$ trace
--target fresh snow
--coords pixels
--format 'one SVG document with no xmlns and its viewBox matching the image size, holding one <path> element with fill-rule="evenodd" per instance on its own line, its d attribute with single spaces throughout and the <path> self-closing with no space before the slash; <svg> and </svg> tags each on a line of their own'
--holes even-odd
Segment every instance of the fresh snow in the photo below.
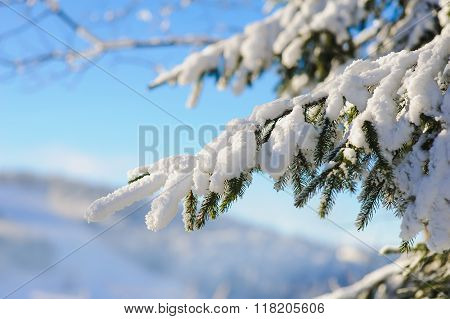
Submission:
<svg viewBox="0 0 450 319">
<path fill-rule="evenodd" d="M 203 75 L 211 71 L 218 70 L 221 76 L 217 83 L 219 89 L 224 89 L 229 83 L 234 93 L 239 94 L 246 88 L 248 79 L 254 79 L 264 70 L 273 64 L 277 57 L 281 57 L 280 63 L 287 68 L 295 67 L 302 55 L 304 46 L 313 34 L 326 33 L 333 35 L 338 45 L 345 46 L 351 38 L 356 49 L 360 49 L 355 56 L 377 55 L 391 51 L 409 50 L 415 47 L 428 32 L 433 32 L 435 21 L 430 8 L 439 7 L 438 18 L 440 26 L 444 27 L 448 22 L 449 2 L 445 0 L 412 1 L 406 4 L 406 15 L 395 22 L 384 19 L 375 20 L 354 36 L 349 30 L 365 21 L 370 21 L 371 11 L 367 10 L 365 1 L 351 0 L 291 0 L 283 7 L 262 20 L 251 23 L 245 27 L 243 32 L 205 47 L 203 50 L 191 54 L 180 64 L 167 71 L 160 73 L 149 86 L 155 87 L 165 83 L 184 85 L 193 85 L 193 91 L 187 102 L 188 107 L 194 106 L 200 94 Z M 314 81 L 305 74 L 300 76 L 295 76 L 283 95 L 299 94 L 310 88 Z M 334 61 L 329 74 L 339 73 L 343 62 L 345 65 L 348 61 Z M 364 44 L 368 42 L 368 49 L 364 49 Z"/>
<path fill-rule="evenodd" d="M 422 230 L 431 250 L 442 251 L 450 248 L 450 136 L 448 132 L 450 107 L 448 89 L 444 96 L 441 92 L 437 83 L 448 82 L 448 67 L 450 51 L 450 24 L 434 40 L 416 51 L 403 51 L 389 54 L 374 61 L 358 60 L 348 66 L 342 74 L 333 77 L 308 94 L 286 100 L 281 99 L 255 108 L 249 119 L 231 121 L 223 133 L 194 156 L 185 155 L 164 159 L 150 166 L 133 170 L 129 173 L 130 180 L 144 173 L 150 175 L 94 202 L 87 212 L 88 219 L 93 221 L 101 219 L 135 201 L 146 198 L 162 187 L 162 192 L 157 195 L 147 220 L 148 227 L 155 231 L 165 226 L 173 217 L 181 200 L 193 188 L 196 194 L 203 195 L 207 190 L 222 194 L 226 180 L 236 177 L 259 164 L 262 170 L 276 179 L 283 174 L 294 156 L 299 149 L 309 160 L 316 146 L 319 129 L 305 121 L 304 108 L 306 104 L 325 98 L 325 113 L 328 118 L 346 124 L 340 117 L 353 105 L 358 109 L 359 113 L 349 126 L 342 129 L 340 142 L 346 143 L 345 157 L 352 161 L 355 156 L 353 148 L 368 148 L 362 126 L 365 121 L 370 121 L 377 130 L 381 151 L 389 162 L 393 157 L 393 153 L 405 144 L 411 141 L 414 125 L 419 124 L 421 113 L 440 121 L 443 127 L 429 151 L 421 149 L 418 142 L 409 154 L 398 164 L 394 166 L 394 178 L 397 187 L 409 201 L 402 225 L 401 236 L 404 240 L 409 240 Z M 287 111 L 291 112 L 278 121 L 268 141 L 258 151 L 255 138 L 255 130 L 269 120 L 277 118 Z M 396 99 L 406 96 L 409 104 L 398 113 Z M 428 161 L 429 173 L 424 175 L 421 168 Z"/>
<path fill-rule="evenodd" d="M 0 260 L 0 296 L 5 296 L 80 246 L 85 246 L 42 275 L 15 292 L 9 298 L 260 298 L 310 298 L 330 291 L 332 283 L 339 286 L 351 284 L 367 273 L 387 263 L 384 258 L 356 246 L 327 247 L 316 242 L 269 231 L 253 225 L 246 225 L 225 217 L 220 223 L 210 224 L 201 232 L 185 233 L 179 217 L 165 229 L 156 234 L 149 233 L 141 224 L 147 208 L 143 207 L 128 216 L 138 205 L 125 209 L 126 219 L 111 220 L 105 224 L 87 224 L 82 219 L 84 211 L 91 200 L 111 190 L 55 177 L 38 177 L 23 174 L 3 173 L 0 177 L 0 249 L 2 253 Z M 342 251 L 355 250 L 359 258 L 342 257 Z M 65 210 L 69 208 L 73 211 L 69 216 Z"/>
</svg>

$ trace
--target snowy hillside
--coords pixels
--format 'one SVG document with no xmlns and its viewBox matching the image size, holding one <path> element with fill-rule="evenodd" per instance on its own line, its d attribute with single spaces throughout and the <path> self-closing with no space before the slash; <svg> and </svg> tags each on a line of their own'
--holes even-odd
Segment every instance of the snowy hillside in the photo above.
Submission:
<svg viewBox="0 0 450 319">
<path fill-rule="evenodd" d="M 83 219 L 84 211 L 91 201 L 107 193 L 110 189 L 95 187 L 58 178 L 41 178 L 27 175 L 3 174 L 0 179 L 0 295 L 5 296 L 69 253 L 74 253 L 50 269 L 38 278 L 11 294 L 11 298 L 83 297 L 100 298 L 147 298 L 202 297 L 281 298 L 312 297 L 353 282 L 383 263 L 385 259 L 348 247 L 342 247 L 337 250 L 293 237 L 289 237 L 241 224 L 226 216 L 218 222 L 209 224 L 204 230 L 192 233 L 185 233 L 180 220 L 158 233 L 149 232 L 142 222 L 148 209 L 146 205 L 79 250 L 74 251 L 113 224 L 115 220 L 110 220 L 108 224 L 87 224 Z M 140 205 L 136 205 L 118 215 L 116 221 Z"/>
</svg>

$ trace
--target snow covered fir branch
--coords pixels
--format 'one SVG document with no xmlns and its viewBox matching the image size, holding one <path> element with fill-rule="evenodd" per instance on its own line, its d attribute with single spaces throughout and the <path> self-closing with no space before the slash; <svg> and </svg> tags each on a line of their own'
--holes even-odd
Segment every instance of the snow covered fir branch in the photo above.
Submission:
<svg viewBox="0 0 450 319">
<path fill-rule="evenodd" d="M 187 230 L 200 229 L 210 219 L 215 219 L 230 208 L 232 203 L 242 197 L 252 181 L 252 175 L 258 172 L 272 176 L 277 191 L 292 185 L 295 206 L 302 207 L 314 196 L 320 194 L 319 215 L 325 217 L 331 212 L 338 193 L 345 192 L 358 193 L 361 209 L 356 218 L 357 229 L 364 229 L 380 205 L 392 210 L 402 221 L 400 233 L 404 249 L 421 231 L 430 250 L 438 253 L 450 249 L 450 94 L 448 90 L 450 79 L 450 25 L 447 24 L 433 40 L 413 51 L 394 52 L 374 60 L 355 60 L 340 74 L 335 74 L 306 94 L 290 99 L 281 99 L 256 107 L 248 118 L 231 121 L 220 135 L 195 155 L 181 155 L 163 159 L 151 165 L 129 171 L 129 184 L 96 201 L 89 207 L 86 216 L 89 221 L 99 221 L 137 201 L 155 196 L 145 220 L 150 230 L 158 230 L 166 226 L 177 214 L 180 204 L 184 203 L 183 219 Z M 258 62 L 265 59 L 254 57 Z"/>
<path fill-rule="evenodd" d="M 450 265 L 449 258 L 450 250 L 441 254 L 430 252 L 424 244 L 418 244 L 408 255 L 402 254 L 395 262 L 382 267 L 367 275 L 359 281 L 349 286 L 340 288 L 330 293 L 316 297 L 318 298 L 339 299 L 358 298 L 370 299 L 389 298 L 443 298 L 448 299 L 450 296 Z M 402 253 L 397 249 L 391 248 L 381 250 L 381 254 L 392 255 Z"/>
<path fill-rule="evenodd" d="M 292 97 L 308 91 L 328 77 L 340 72 L 355 59 L 370 57 L 375 58 L 393 51 L 417 49 L 434 38 L 448 22 L 450 7 L 449 0 L 378 1 L 370 0 L 293 0 L 264 19 L 247 25 L 242 33 L 206 46 L 203 50 L 190 55 L 180 64 L 167 71 L 163 72 L 150 84 L 150 89 L 166 83 L 181 85 L 193 85 L 192 92 L 186 103 L 190 107 L 194 106 L 198 100 L 205 78 L 209 76 L 214 78 L 219 89 L 223 89 L 230 85 L 234 93 L 238 94 L 255 81 L 261 74 L 275 65 L 281 78 L 277 88 L 279 96 Z M 393 11 L 387 16 L 386 11 Z"/>
</svg>

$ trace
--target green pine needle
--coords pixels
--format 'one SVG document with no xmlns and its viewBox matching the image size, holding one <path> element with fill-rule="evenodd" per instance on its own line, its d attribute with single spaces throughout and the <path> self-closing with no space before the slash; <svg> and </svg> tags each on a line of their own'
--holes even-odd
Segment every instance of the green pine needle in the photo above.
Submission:
<svg viewBox="0 0 450 319">
<path fill-rule="evenodd" d="M 225 191 L 223 197 L 222 195 L 222 200 L 219 206 L 219 212 L 222 213 L 226 212 L 237 199 L 242 197 L 245 191 L 251 183 L 251 174 L 246 172 L 242 172 L 240 176 L 237 178 L 230 179 L 225 182 Z"/>
<path fill-rule="evenodd" d="M 332 149 L 334 145 L 334 141 L 336 137 L 336 134 L 334 124 L 330 119 L 326 118 L 323 121 L 322 126 L 321 124 L 322 129 L 319 135 L 316 147 L 314 152 L 314 156 L 317 167 L 322 163 L 325 157 Z"/>
<path fill-rule="evenodd" d="M 303 189 L 295 198 L 295 200 L 294 205 L 298 208 L 300 208 L 304 206 L 325 184 L 327 180 L 328 175 L 332 172 L 332 168 L 331 168 L 324 171 L 319 175 L 313 178 Z"/>
<path fill-rule="evenodd" d="M 363 230 L 368 224 L 370 222 L 382 199 L 383 191 L 385 180 L 380 180 L 379 178 L 382 167 L 382 164 L 379 159 L 372 168 L 363 183 L 361 192 L 358 198 L 361 203 L 361 209 L 358 215 L 355 223 L 358 230 Z"/>
<path fill-rule="evenodd" d="M 128 184 L 131 184 L 145 177 L 146 176 L 150 176 L 150 173 L 146 172 L 148 173 L 145 173 L 134 178 L 128 181 Z"/>
<path fill-rule="evenodd" d="M 399 251 L 402 253 L 408 253 L 412 251 L 413 250 L 414 240 L 415 240 L 413 237 L 412 239 L 404 241 L 402 241 L 401 246 L 400 244 Z"/>
<path fill-rule="evenodd" d="M 340 178 L 336 174 L 332 174 L 327 180 L 324 187 L 321 198 L 318 213 L 321 218 L 325 218 L 331 211 L 335 203 L 336 196 L 338 192 L 342 191 L 342 182 Z"/>
<path fill-rule="evenodd" d="M 193 231 L 195 227 L 196 216 L 197 208 L 197 198 L 193 193 L 192 191 L 189 191 L 185 198 L 184 205 L 184 218 L 185 227 L 186 231 Z"/>
<path fill-rule="evenodd" d="M 291 178 L 289 170 L 287 170 L 274 184 L 274 188 L 277 192 L 281 190 L 284 190 L 288 183 L 288 182 L 290 179 Z"/>
<path fill-rule="evenodd" d="M 383 167 L 389 167 L 389 164 L 382 154 L 378 141 L 378 135 L 376 130 L 373 124 L 369 121 L 365 121 L 362 126 L 363 131 L 365 134 L 366 141 L 372 151 L 377 157 Z"/>
<path fill-rule="evenodd" d="M 199 229 L 203 227 L 209 218 L 214 219 L 217 217 L 218 213 L 218 204 L 220 197 L 220 195 L 214 192 L 209 192 L 204 198 L 203 203 L 202 201 L 201 207 L 197 215 L 195 223 L 196 229 Z"/>
</svg>

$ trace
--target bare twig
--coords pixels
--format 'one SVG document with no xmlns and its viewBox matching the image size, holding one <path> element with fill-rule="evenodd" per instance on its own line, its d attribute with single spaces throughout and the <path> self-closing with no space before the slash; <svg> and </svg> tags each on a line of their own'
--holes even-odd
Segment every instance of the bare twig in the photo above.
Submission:
<svg viewBox="0 0 450 319">
<path fill-rule="evenodd" d="M 34 17 L 29 17 L 33 22 L 37 23 L 50 16 L 54 16 L 71 30 L 75 36 L 87 43 L 87 47 L 76 52 L 67 48 L 50 50 L 49 52 L 39 54 L 23 58 L 11 59 L 3 57 L 0 58 L 0 65 L 7 68 L 11 68 L 19 72 L 51 62 L 57 61 L 66 63 L 73 70 L 79 70 L 80 66 L 80 55 L 90 58 L 98 58 L 111 52 L 133 49 L 145 49 L 176 46 L 201 46 L 217 42 L 219 39 L 210 36 L 202 35 L 170 36 L 157 37 L 144 39 L 121 38 L 110 40 L 103 39 L 95 34 L 85 26 L 78 22 L 60 6 L 58 2 L 53 0 L 42 0 L 41 3 L 45 6 L 45 10 Z M 0 34 L 0 40 L 17 35 L 22 32 L 27 30 L 30 23 L 26 23 Z"/>
</svg>

